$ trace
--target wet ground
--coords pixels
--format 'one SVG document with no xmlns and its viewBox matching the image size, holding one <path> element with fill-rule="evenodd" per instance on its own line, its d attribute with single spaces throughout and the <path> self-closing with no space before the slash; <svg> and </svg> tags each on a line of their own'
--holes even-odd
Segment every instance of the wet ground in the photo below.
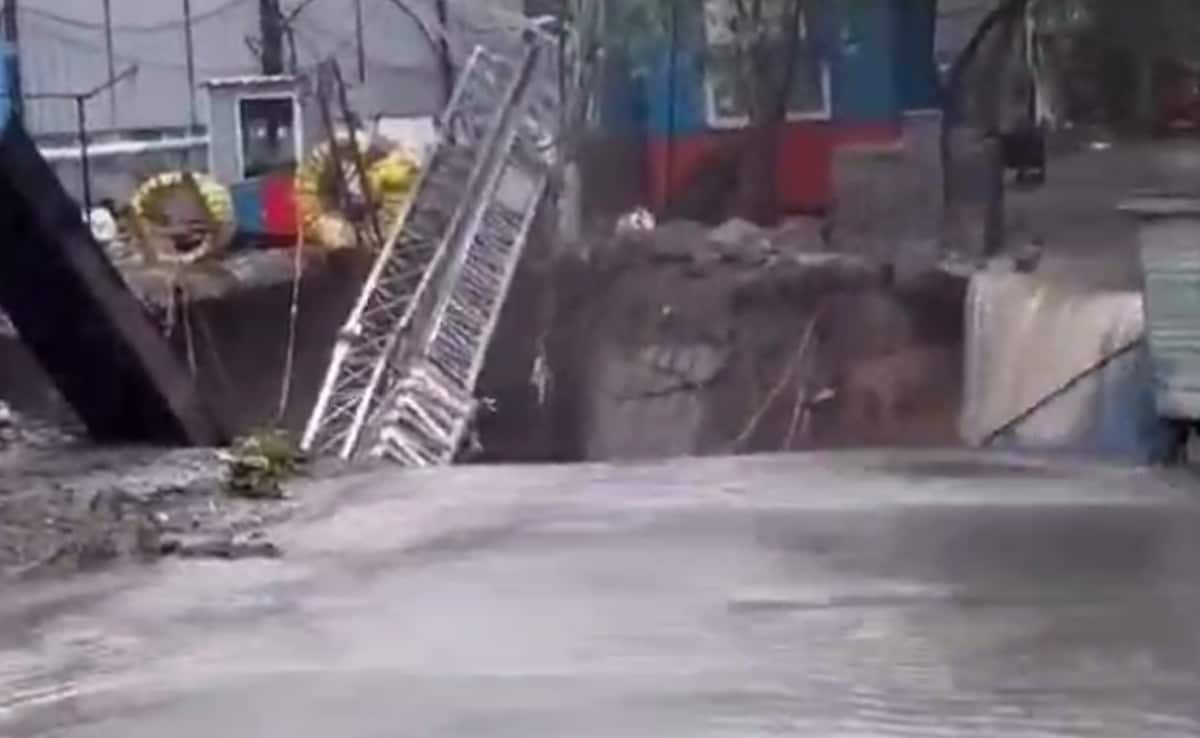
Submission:
<svg viewBox="0 0 1200 738">
<path fill-rule="evenodd" d="M 165 555 L 235 557 L 276 554 L 264 530 L 268 524 L 286 517 L 296 506 L 295 500 L 251 500 L 232 497 L 224 489 L 224 466 L 211 449 L 165 451 L 152 447 L 102 448 L 62 436 L 41 441 L 10 444 L 0 452 L 0 587 L 12 580 L 53 577 L 100 569 L 131 561 L 150 561 Z"/>
<path fill-rule="evenodd" d="M 424 473 L 386 470 L 305 487 L 302 515 L 276 532 L 284 557 L 231 562 L 169 560 L 70 581 L 13 585 L 0 600 L 0 734 L 8 736 L 521 736 L 674 736 L 791 734 L 829 736 L 1200 736 L 1200 489 L 1191 478 L 1157 472 L 958 453 L 908 452 L 716 459 L 621 466 L 462 468 Z"/>
<path fill-rule="evenodd" d="M 1119 203 L 1138 192 L 1196 193 L 1200 188 L 1200 140 L 1112 141 L 1096 136 L 1094 142 L 1086 138 L 1050 155 L 1045 186 L 1033 188 L 1011 186 L 1007 194 L 1007 214 L 1010 245 L 1019 248 L 1036 237 L 1044 244 L 1045 254 L 1040 272 L 1049 276 L 1101 289 L 1141 289 L 1136 219 L 1118 210 Z"/>
</svg>

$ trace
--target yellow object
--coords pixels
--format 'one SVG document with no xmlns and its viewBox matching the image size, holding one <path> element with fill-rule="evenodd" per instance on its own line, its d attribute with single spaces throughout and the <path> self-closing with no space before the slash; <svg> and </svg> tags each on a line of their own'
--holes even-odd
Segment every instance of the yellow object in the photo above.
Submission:
<svg viewBox="0 0 1200 738">
<path fill-rule="evenodd" d="M 346 137 L 338 137 L 336 163 L 331 142 L 326 142 L 315 148 L 297 172 L 295 189 L 297 209 L 306 240 L 334 249 L 351 247 L 356 244 L 355 218 L 367 231 L 365 206 L 368 201 L 375 207 L 375 213 L 382 235 L 386 237 L 411 196 L 419 171 L 418 164 L 400 150 L 392 151 L 360 134 L 351 141 Z M 368 192 L 365 197 L 356 163 L 360 160 L 365 164 Z M 347 196 L 351 206 L 363 208 L 361 213 L 349 215 L 340 199 L 341 192 Z M 341 164 L 340 184 L 336 164 Z"/>
<path fill-rule="evenodd" d="M 218 256 L 227 249 L 235 233 L 232 198 L 229 190 L 207 175 L 183 171 L 172 171 L 156 175 L 145 181 L 133 195 L 130 208 L 134 217 L 133 229 L 146 261 L 187 264 Z"/>
<path fill-rule="evenodd" d="M 419 174 L 419 169 L 415 162 L 402 151 L 398 150 L 392 152 L 372 166 L 368 173 L 368 178 L 372 189 L 380 193 L 386 198 L 397 198 L 402 200 L 407 198 Z"/>
</svg>

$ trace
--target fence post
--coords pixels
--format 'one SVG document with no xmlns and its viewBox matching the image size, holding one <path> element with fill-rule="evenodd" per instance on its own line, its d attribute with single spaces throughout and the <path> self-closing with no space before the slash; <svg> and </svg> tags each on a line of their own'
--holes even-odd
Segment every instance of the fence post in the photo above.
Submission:
<svg viewBox="0 0 1200 738">
<path fill-rule="evenodd" d="M 112 81 L 116 76 L 116 71 L 111 6 L 111 0 L 103 0 L 103 20 L 104 26 L 107 79 Z M 118 115 L 117 92 L 114 87 L 108 90 L 110 115 L 109 126 L 110 130 L 118 127 Z"/>
<path fill-rule="evenodd" d="M 196 97 L 196 77 L 192 23 L 191 0 L 183 0 L 186 64 L 189 110 L 189 133 L 195 135 L 198 124 L 198 119 Z"/>
<path fill-rule="evenodd" d="M 75 100 L 77 111 L 77 119 L 80 148 L 80 156 L 83 200 L 85 218 L 89 224 L 92 210 L 92 197 L 90 175 L 90 168 L 86 111 L 87 97 L 83 95 L 76 95 Z"/>
<path fill-rule="evenodd" d="M 20 119 L 23 115 L 23 101 L 22 82 L 20 70 L 19 41 L 18 0 L 3 0 L 3 30 L 6 43 L 5 48 L 0 49 L 0 70 L 4 75 L 4 89 L 10 113 Z"/>
</svg>

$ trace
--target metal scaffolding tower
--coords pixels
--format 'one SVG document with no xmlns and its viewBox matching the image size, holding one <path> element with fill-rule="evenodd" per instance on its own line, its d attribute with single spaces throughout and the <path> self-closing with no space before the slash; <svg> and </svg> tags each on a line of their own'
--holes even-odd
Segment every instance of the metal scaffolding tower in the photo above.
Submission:
<svg viewBox="0 0 1200 738">
<path fill-rule="evenodd" d="M 475 384 L 530 227 L 542 197 L 552 160 L 559 105 L 557 80 L 546 36 L 527 32 L 518 52 L 500 55 L 478 48 L 471 56 L 442 120 L 444 139 L 433 156 L 407 214 L 385 246 L 338 341 L 326 379 L 302 442 L 307 450 L 349 459 L 369 451 L 411 464 L 449 463 L 473 415 Z"/>
</svg>

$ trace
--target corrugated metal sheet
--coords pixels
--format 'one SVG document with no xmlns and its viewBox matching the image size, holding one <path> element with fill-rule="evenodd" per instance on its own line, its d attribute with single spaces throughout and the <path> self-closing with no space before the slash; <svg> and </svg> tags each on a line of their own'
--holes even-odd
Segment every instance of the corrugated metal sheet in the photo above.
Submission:
<svg viewBox="0 0 1200 738">
<path fill-rule="evenodd" d="M 354 0 L 312 0 L 295 16 L 293 26 L 297 62 L 301 72 L 332 56 L 340 61 L 364 116 L 433 115 L 445 101 L 436 44 L 429 37 L 436 24 L 433 0 L 402 0 L 414 13 L 403 12 L 395 0 L 362 0 L 365 22 L 363 38 L 366 84 L 360 82 Z M 115 71 L 136 65 L 139 73 L 110 94 L 102 94 L 88 104 L 89 127 L 94 131 L 185 127 L 190 123 L 182 2 L 178 0 L 111 0 Z M 26 93 L 76 93 L 102 84 L 108 77 L 103 4 L 98 0 L 22 0 L 20 6 L 21 54 Z M 210 78 L 253 74 L 260 70 L 255 51 L 259 38 L 258 0 L 191 0 L 197 83 Z M 451 0 L 452 51 L 461 59 L 475 41 L 489 42 L 509 34 L 522 4 L 520 0 Z M 77 124 L 74 103 L 69 100 L 36 100 L 29 104 L 28 125 L 35 134 L 73 134 Z M 197 93 L 200 123 L 206 120 L 206 95 Z M 284 12 L 300 6 L 302 0 L 283 0 Z"/>
<path fill-rule="evenodd" d="M 6 126 L 11 112 L 13 94 L 11 90 L 11 84 L 13 80 L 12 71 L 15 57 L 12 47 L 6 42 L 0 39 L 0 126 Z"/>
<path fill-rule="evenodd" d="M 1150 349 L 1153 362 L 1156 402 L 1159 413 L 1163 417 L 1183 419 L 1200 419 L 1200 199 L 1156 198 L 1127 204 L 1125 209 L 1143 217 L 1140 233 L 1142 262 L 1145 284 L 1145 306 Z"/>
<path fill-rule="evenodd" d="M 181 128 L 190 123 L 182 2 L 160 0 L 112 0 L 114 67 L 118 73 L 136 64 L 138 75 L 90 101 L 87 111 L 91 130 Z M 21 54 L 25 93 L 75 93 L 96 87 L 109 79 L 102 4 L 96 0 L 25 0 L 20 4 Z M 257 61 L 246 40 L 258 36 L 257 0 L 192 0 L 196 78 L 252 73 L 257 70 Z M 72 101 L 34 100 L 27 107 L 28 125 L 35 134 L 72 133 L 76 128 L 76 112 Z M 200 122 L 204 120 L 204 95 L 197 93 Z"/>
</svg>

